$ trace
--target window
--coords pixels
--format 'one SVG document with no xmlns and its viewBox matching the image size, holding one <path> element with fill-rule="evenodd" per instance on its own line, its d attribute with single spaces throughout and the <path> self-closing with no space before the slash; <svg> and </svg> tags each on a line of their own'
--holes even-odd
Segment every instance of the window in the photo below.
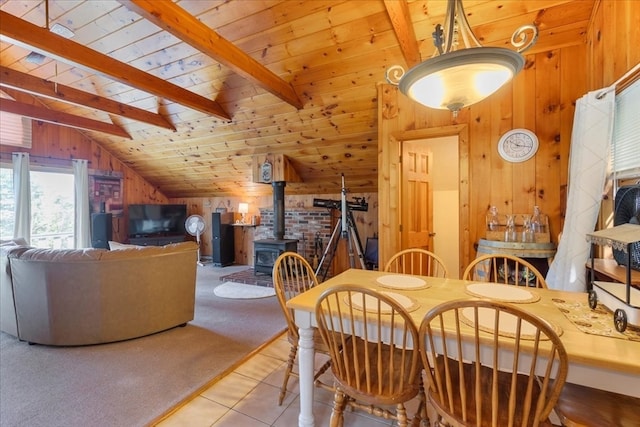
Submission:
<svg viewBox="0 0 640 427">
<path fill-rule="evenodd" d="M 640 111 L 640 78 L 616 96 L 615 116 L 614 121 L 612 149 L 611 158 L 611 170 L 614 176 L 614 180 L 634 178 L 640 177 L 640 120 L 638 120 L 638 111 Z"/>
<path fill-rule="evenodd" d="M 31 186 L 31 209 L 32 213 L 31 224 L 31 245 L 36 247 L 51 248 L 74 248 L 74 177 L 70 171 L 56 170 L 31 170 L 30 174 Z M 0 228 L 1 240 L 13 238 L 14 217 L 13 172 L 10 167 L 1 167 L 0 172 Z"/>
<path fill-rule="evenodd" d="M 32 144 L 32 121 L 31 119 L 14 114 L 2 111 L 0 111 L 0 123 L 2 123 L 2 127 L 0 129 L 0 144 L 15 146 L 26 148 L 31 148 Z"/>
</svg>

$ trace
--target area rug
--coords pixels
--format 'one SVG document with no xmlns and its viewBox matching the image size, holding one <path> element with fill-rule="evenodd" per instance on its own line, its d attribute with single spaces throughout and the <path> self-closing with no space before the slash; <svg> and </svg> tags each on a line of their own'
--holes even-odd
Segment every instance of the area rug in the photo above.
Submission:
<svg viewBox="0 0 640 427">
<path fill-rule="evenodd" d="M 214 293 L 217 297 L 231 299 L 252 299 L 270 297 L 275 296 L 275 292 L 274 288 L 270 287 L 251 285 L 233 282 L 225 282 L 215 287 Z"/>
<path fill-rule="evenodd" d="M 26 344 L 5 333 L 0 333 L 0 426 L 55 426 L 146 426 L 159 419 L 172 408 L 201 391 L 213 380 L 230 371 L 259 347 L 284 331 L 285 321 L 275 298 L 236 300 L 224 299 L 214 296 L 213 288 L 220 283 L 221 269 L 209 265 L 198 268 L 195 319 L 187 325 L 145 337 L 116 343 L 79 347 L 54 347 Z"/>
</svg>

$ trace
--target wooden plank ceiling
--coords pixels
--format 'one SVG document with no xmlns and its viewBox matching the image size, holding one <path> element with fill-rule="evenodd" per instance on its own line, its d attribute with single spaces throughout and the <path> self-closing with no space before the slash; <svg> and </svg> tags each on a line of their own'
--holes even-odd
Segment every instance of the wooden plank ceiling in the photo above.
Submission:
<svg viewBox="0 0 640 427">
<path fill-rule="evenodd" d="M 282 0 L 119 0 L 48 0 L 0 0 L 0 88 L 14 100 L 2 98 L 2 110 L 77 127 L 170 197 L 195 197 L 269 194 L 269 186 L 252 183 L 252 156 L 285 153 L 304 182 L 286 186 L 289 194 L 339 193 L 343 171 L 350 192 L 377 192 L 377 113 L 376 84 L 384 81 L 385 68 L 395 64 L 412 65 L 433 55 L 431 32 L 444 18 L 446 2 L 441 0 L 322 0 L 304 1 Z M 540 29 L 539 40 L 530 53 L 583 43 L 595 0 L 468 1 L 463 2 L 474 32 L 485 46 L 509 46 L 509 38 L 518 26 L 534 22 Z M 69 40 L 50 31 L 57 22 L 75 32 Z M 40 64 L 26 61 L 32 51 L 45 55 Z M 23 103 L 25 92 L 37 102 Z"/>
</svg>

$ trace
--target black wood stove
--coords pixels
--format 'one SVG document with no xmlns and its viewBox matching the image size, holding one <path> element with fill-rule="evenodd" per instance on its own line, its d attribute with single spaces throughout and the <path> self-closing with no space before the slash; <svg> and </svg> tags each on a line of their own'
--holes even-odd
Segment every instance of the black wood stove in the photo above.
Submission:
<svg viewBox="0 0 640 427">
<path fill-rule="evenodd" d="M 279 255 L 286 251 L 297 252 L 297 246 L 298 240 L 294 239 L 285 239 L 284 223 L 285 218 L 284 205 L 284 189 L 286 185 L 286 181 L 276 181 L 272 183 L 274 203 L 274 238 L 258 240 L 254 241 L 254 274 L 262 273 L 271 275 L 274 264 Z"/>
</svg>

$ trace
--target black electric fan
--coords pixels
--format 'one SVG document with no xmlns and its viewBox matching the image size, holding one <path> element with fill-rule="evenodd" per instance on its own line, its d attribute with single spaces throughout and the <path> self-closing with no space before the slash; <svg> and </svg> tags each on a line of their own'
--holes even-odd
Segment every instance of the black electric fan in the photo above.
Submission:
<svg viewBox="0 0 640 427">
<path fill-rule="evenodd" d="M 614 201 L 614 226 L 630 223 L 635 224 L 640 224 L 640 183 L 634 185 L 622 186 L 616 193 Z M 631 268 L 640 271 L 640 242 L 631 243 Z M 627 265 L 627 255 L 624 251 L 617 249 L 613 249 L 613 256 L 619 265 Z"/>
</svg>

